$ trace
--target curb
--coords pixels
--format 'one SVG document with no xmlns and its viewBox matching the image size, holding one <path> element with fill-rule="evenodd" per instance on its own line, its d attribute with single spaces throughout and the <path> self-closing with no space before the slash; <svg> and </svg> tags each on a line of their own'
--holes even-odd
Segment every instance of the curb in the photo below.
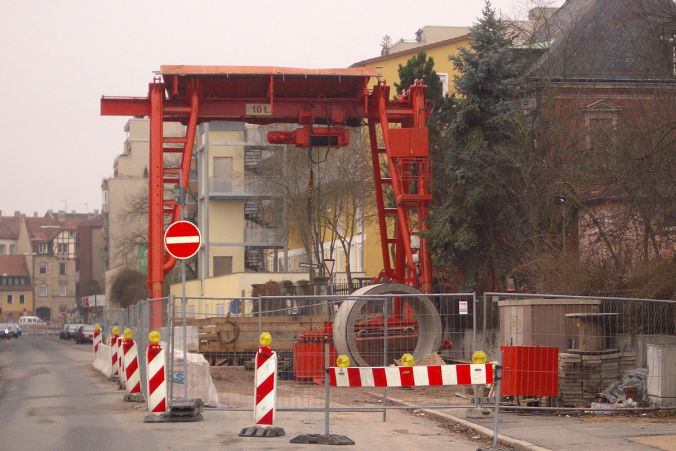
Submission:
<svg viewBox="0 0 676 451">
<path fill-rule="evenodd" d="M 451 421 L 472 429 L 479 433 L 483 434 L 492 439 L 494 435 L 493 430 L 459 417 L 433 409 L 418 408 L 417 410 L 426 414 L 438 420 Z M 507 436 L 502 434 L 498 434 L 498 441 L 510 446 L 516 451 L 552 451 L 547 448 L 541 447 L 522 440 Z M 415 407 L 404 401 L 391 397 L 388 393 L 387 401 L 398 405 Z"/>
</svg>

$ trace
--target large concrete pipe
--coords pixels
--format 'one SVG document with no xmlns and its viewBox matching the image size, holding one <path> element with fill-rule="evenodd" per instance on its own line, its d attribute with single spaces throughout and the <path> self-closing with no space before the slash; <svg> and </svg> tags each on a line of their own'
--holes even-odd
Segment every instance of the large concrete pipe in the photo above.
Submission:
<svg viewBox="0 0 676 451">
<path fill-rule="evenodd" d="M 418 295 L 402 298 L 405 304 L 409 306 L 414 314 L 418 327 L 418 335 L 415 347 L 412 351 L 413 357 L 417 360 L 439 350 L 441 344 L 442 330 L 440 317 L 437 310 L 428 297 L 413 287 L 401 284 L 386 283 L 362 287 L 351 294 L 357 296 L 400 294 L 405 295 Z M 356 298 L 342 301 L 333 323 L 333 341 L 337 353 L 347 355 L 356 366 L 371 366 L 360 353 L 357 347 L 355 326 L 359 327 L 358 321 L 364 306 L 374 300 Z M 389 315 L 393 314 L 390 310 Z"/>
</svg>

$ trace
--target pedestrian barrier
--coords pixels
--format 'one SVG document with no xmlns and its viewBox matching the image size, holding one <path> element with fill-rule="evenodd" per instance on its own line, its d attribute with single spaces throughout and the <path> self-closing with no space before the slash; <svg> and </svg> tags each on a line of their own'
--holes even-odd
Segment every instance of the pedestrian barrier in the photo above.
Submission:
<svg viewBox="0 0 676 451">
<path fill-rule="evenodd" d="M 284 429 L 277 427 L 273 427 L 276 404 L 277 364 L 277 354 L 269 346 L 271 342 L 271 335 L 267 332 L 262 332 L 259 338 L 260 346 L 257 351 L 255 358 L 254 405 L 254 421 L 257 425 L 252 428 L 245 428 L 240 432 L 239 436 L 248 436 L 265 437 L 280 436 L 285 434 Z"/>
<path fill-rule="evenodd" d="M 123 342 L 125 383 L 127 394 L 124 399 L 128 401 L 144 401 L 141 391 L 141 382 L 140 371 L 138 363 L 138 357 L 137 346 L 133 338 L 133 333 L 130 329 L 126 329 L 123 334 L 125 338 Z"/>
<path fill-rule="evenodd" d="M 165 367 L 165 354 L 164 350 L 159 343 L 161 337 L 158 331 L 154 331 L 149 334 L 150 343 L 147 349 L 146 357 L 147 373 L 147 387 L 148 409 L 151 414 L 166 412 L 167 408 L 166 372 Z"/>
<path fill-rule="evenodd" d="M 118 388 L 123 389 L 125 388 L 126 378 L 124 362 L 124 355 L 123 344 L 125 337 L 120 335 L 117 339 L 117 351 L 118 373 L 119 377 L 118 378 Z"/>
<path fill-rule="evenodd" d="M 394 367 L 357 367 L 351 368 L 329 367 L 330 386 L 341 387 L 400 387 L 454 385 L 484 385 L 493 383 L 492 364 L 462 364 L 460 365 L 410 366 Z"/>
<path fill-rule="evenodd" d="M 101 343 L 102 339 L 100 324 L 96 324 L 95 327 L 93 338 L 93 351 L 96 357 L 96 355 L 98 351 L 98 348 Z"/>
<path fill-rule="evenodd" d="M 260 337 L 261 346 L 258 349 L 256 356 L 255 389 L 255 400 L 254 419 L 256 424 L 261 425 L 272 425 L 274 421 L 274 415 L 276 399 L 277 355 L 269 346 L 271 339 L 269 333 L 265 332 Z"/>
<path fill-rule="evenodd" d="M 115 378 L 119 376 L 118 352 L 117 351 L 118 340 L 117 339 L 119 336 L 119 327 L 115 326 L 112 330 L 113 336 L 112 334 L 110 343 L 111 349 L 111 363 L 112 369 L 111 378 Z"/>
</svg>

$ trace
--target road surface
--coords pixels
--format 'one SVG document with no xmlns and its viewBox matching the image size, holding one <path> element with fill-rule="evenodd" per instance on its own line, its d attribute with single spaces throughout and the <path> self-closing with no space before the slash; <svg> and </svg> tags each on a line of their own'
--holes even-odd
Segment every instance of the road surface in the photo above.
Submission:
<svg viewBox="0 0 676 451">
<path fill-rule="evenodd" d="M 304 445 L 289 444 L 289 440 L 300 434 L 324 434 L 324 417 L 322 412 L 282 412 L 278 416 L 286 433 L 285 437 L 263 438 L 239 437 L 239 431 L 253 424 L 251 412 L 204 411 L 204 421 L 189 423 L 171 423 L 151 424 L 142 422 L 147 413 L 144 404 L 122 402 L 123 394 L 117 386 L 92 368 L 91 344 L 78 345 L 70 341 L 63 341 L 54 336 L 24 336 L 18 339 L 0 340 L 0 449 L 25 450 L 108 450 L 231 449 L 259 449 L 263 450 L 286 449 L 335 450 L 335 446 Z M 396 450 L 451 448 L 455 450 L 476 450 L 478 442 L 451 433 L 430 419 L 392 410 L 386 423 L 382 422 L 382 413 L 331 413 L 331 433 L 347 436 L 356 442 L 356 449 L 370 448 Z"/>
</svg>

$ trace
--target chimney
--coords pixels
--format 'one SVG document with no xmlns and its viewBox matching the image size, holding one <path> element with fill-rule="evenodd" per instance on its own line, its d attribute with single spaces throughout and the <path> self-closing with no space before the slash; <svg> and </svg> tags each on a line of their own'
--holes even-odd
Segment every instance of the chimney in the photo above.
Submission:
<svg viewBox="0 0 676 451">
<path fill-rule="evenodd" d="M 20 211 L 14 211 L 14 216 L 16 217 L 20 217 L 21 214 Z"/>
<path fill-rule="evenodd" d="M 38 212 L 36 211 L 33 212 L 33 217 L 37 218 L 38 216 Z"/>
<path fill-rule="evenodd" d="M 61 222 L 65 221 L 66 217 L 66 212 L 63 210 L 59 210 L 57 213 L 57 217 L 60 222 Z"/>
</svg>

